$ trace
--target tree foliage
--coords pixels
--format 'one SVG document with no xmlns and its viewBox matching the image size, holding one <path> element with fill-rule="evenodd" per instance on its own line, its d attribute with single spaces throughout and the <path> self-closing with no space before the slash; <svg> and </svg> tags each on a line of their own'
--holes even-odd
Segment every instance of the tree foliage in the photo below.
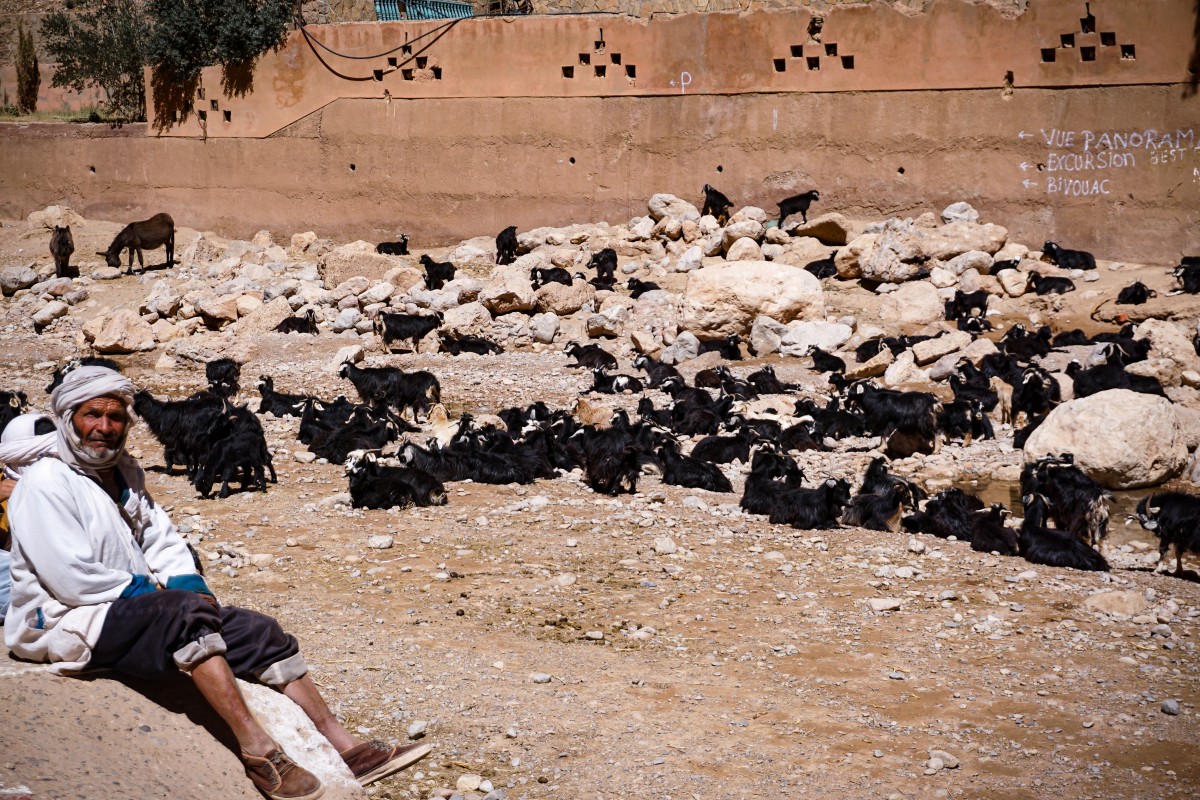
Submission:
<svg viewBox="0 0 1200 800">
<path fill-rule="evenodd" d="M 20 112 L 30 113 L 36 110 L 40 81 L 39 67 L 32 32 L 19 23 L 17 31 L 18 41 L 16 64 L 17 90 L 17 105 Z"/>
<path fill-rule="evenodd" d="M 45 51 L 57 64 L 51 85 L 70 87 L 78 92 L 97 84 L 107 95 L 108 114 L 140 120 L 145 118 L 145 87 L 143 69 L 146 63 L 146 44 L 151 32 L 150 22 L 136 0 L 101 0 L 93 3 L 77 3 L 75 13 L 56 11 L 43 18 L 41 33 Z"/>
<path fill-rule="evenodd" d="M 148 0 L 146 10 L 155 22 L 149 46 L 149 62 L 184 82 L 194 80 L 205 66 L 221 65 L 227 69 L 240 68 L 253 63 L 257 56 L 283 43 L 296 4 L 295 0 Z"/>
</svg>

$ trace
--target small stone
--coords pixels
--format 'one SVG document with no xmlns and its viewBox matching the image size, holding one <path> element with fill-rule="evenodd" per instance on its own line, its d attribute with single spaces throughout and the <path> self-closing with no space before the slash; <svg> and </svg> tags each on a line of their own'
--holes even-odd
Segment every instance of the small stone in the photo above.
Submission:
<svg viewBox="0 0 1200 800">
<path fill-rule="evenodd" d="M 374 535 L 369 537 L 367 543 L 369 548 L 382 550 L 391 548 L 394 543 L 393 537 L 388 535 Z"/>
<path fill-rule="evenodd" d="M 1181 707 L 1179 701 L 1175 699 L 1167 699 L 1162 705 L 1161 709 L 1162 713 L 1173 716 L 1179 715 L 1181 711 Z"/>
<path fill-rule="evenodd" d="M 589 640 L 596 641 L 601 641 L 605 638 L 603 632 L 599 631 L 590 631 L 585 634 L 585 638 Z"/>
<path fill-rule="evenodd" d="M 515 727 L 510 726 L 505 732 L 505 737 L 511 739 L 517 739 L 518 733 Z"/>
<path fill-rule="evenodd" d="M 546 673 L 534 673 L 529 676 L 532 683 L 539 684 L 546 684 L 551 682 L 552 676 Z"/>
<path fill-rule="evenodd" d="M 664 555 L 673 554 L 678 551 L 678 547 L 674 540 L 670 537 L 657 537 L 654 542 L 654 549 L 656 553 Z"/>
<path fill-rule="evenodd" d="M 873 758 L 881 758 L 884 756 L 884 752 L 879 749 L 873 750 Z"/>
<path fill-rule="evenodd" d="M 266 568 L 271 566 L 274 562 L 274 556 L 270 554 L 261 553 L 251 555 L 250 559 L 250 563 L 257 568 Z"/>
<path fill-rule="evenodd" d="M 317 457 L 314 453 L 306 451 L 300 451 L 293 453 L 293 459 L 298 462 L 304 464 L 309 464 L 315 461 Z"/>
<path fill-rule="evenodd" d="M 464 774 L 457 779 L 456 788 L 460 791 L 473 792 L 480 788 L 482 781 L 481 776 L 472 774 Z"/>
<path fill-rule="evenodd" d="M 565 588 L 575 584 L 577 580 L 575 574 L 565 573 L 554 578 L 550 581 L 553 585 Z"/>
<path fill-rule="evenodd" d="M 926 551 L 926 547 L 924 543 L 915 538 L 910 538 L 908 544 L 908 550 L 915 554 L 921 554 Z"/>
<path fill-rule="evenodd" d="M 929 751 L 931 761 L 936 759 L 941 762 L 944 768 L 949 769 L 955 769 L 959 767 L 959 761 L 957 757 L 946 751 L 938 749 L 934 749 Z"/>
<path fill-rule="evenodd" d="M 408 738 L 414 740 L 419 739 L 425 736 L 428 726 L 428 722 L 421 720 L 417 720 L 410 724 L 407 730 Z"/>
<path fill-rule="evenodd" d="M 902 600 L 891 598 L 869 598 L 868 605 L 873 612 L 879 613 L 897 610 L 902 607 Z"/>
<path fill-rule="evenodd" d="M 890 680 L 903 681 L 907 679 L 904 673 L 896 671 L 888 672 L 888 677 Z"/>
<path fill-rule="evenodd" d="M 295 547 L 299 545 L 299 541 L 292 537 L 290 537 L 285 540 L 285 546 L 290 548 L 291 547 Z"/>
</svg>

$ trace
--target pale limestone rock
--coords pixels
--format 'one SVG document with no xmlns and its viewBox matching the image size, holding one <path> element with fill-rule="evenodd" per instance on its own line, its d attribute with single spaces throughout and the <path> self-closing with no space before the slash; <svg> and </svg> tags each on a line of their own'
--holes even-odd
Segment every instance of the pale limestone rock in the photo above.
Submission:
<svg viewBox="0 0 1200 800">
<path fill-rule="evenodd" d="M 483 305 L 477 302 L 472 302 L 447 310 L 444 314 L 441 330 L 450 336 L 459 337 L 466 335 L 484 335 L 488 330 L 492 319 L 491 315 Z"/>
<path fill-rule="evenodd" d="M 210 328 L 220 328 L 238 319 L 238 295 L 226 295 L 218 297 L 213 295 L 205 295 L 196 299 L 194 307 Z"/>
<path fill-rule="evenodd" d="M 777 265 L 766 262 L 731 262 L 725 265 L 705 267 L 690 274 L 682 305 L 681 327 L 709 338 L 717 338 L 733 333 L 746 334 L 755 318 L 763 314 L 784 323 L 799 319 L 823 319 L 825 314 L 823 294 L 819 281 L 805 270 Z"/>
<path fill-rule="evenodd" d="M 357 364 L 362 362 L 365 356 L 364 347 L 360 344 L 353 344 L 339 349 L 333 358 L 325 365 L 325 371 L 331 373 L 336 373 L 344 363 L 352 363 Z"/>
<path fill-rule="evenodd" d="M 570 286 L 554 282 L 545 284 L 536 290 L 535 301 L 535 308 L 539 311 L 555 313 L 560 316 L 568 316 L 595 300 L 596 291 L 594 287 L 585 281 L 576 279 Z"/>
<path fill-rule="evenodd" d="M 984 251 L 972 250 L 956 256 L 943 264 L 943 268 L 948 270 L 960 276 L 969 269 L 985 275 L 990 269 L 993 263 L 993 257 Z"/>
<path fill-rule="evenodd" d="M 663 350 L 660 360 L 664 363 L 674 365 L 697 357 L 701 346 L 699 339 L 693 334 L 687 331 L 683 331 L 676 338 L 672 344 Z"/>
<path fill-rule="evenodd" d="M 11 296 L 17 291 L 29 288 L 38 282 L 39 277 L 36 271 L 29 267 L 22 267 L 12 266 L 0 269 L 0 291 L 5 296 Z"/>
<path fill-rule="evenodd" d="M 371 285 L 371 281 L 366 277 L 360 275 L 356 275 L 348 278 L 340 283 L 330 291 L 335 301 L 340 301 L 348 297 L 357 297 L 360 293 L 365 291 Z"/>
<path fill-rule="evenodd" d="M 979 214 L 970 204 L 963 201 L 952 203 L 941 212 L 941 218 L 944 223 L 948 223 L 965 221 L 971 223 L 978 223 L 979 219 Z"/>
<path fill-rule="evenodd" d="M 376 253 L 374 244 L 359 240 L 335 248 L 319 257 L 318 264 L 326 285 L 335 286 L 352 277 L 360 276 L 370 279 L 378 279 L 396 266 L 393 257 Z"/>
<path fill-rule="evenodd" d="M 852 237 L 854 227 L 844 215 L 835 212 L 824 214 L 812 218 L 806 223 L 793 217 L 786 222 L 782 229 L 795 237 L 812 237 L 827 245 L 838 246 L 846 245 Z"/>
<path fill-rule="evenodd" d="M 392 297 L 394 299 L 405 294 L 414 287 L 424 287 L 424 271 L 410 266 L 390 269 L 383 278 L 383 283 L 389 283 L 395 287 Z"/>
<path fill-rule="evenodd" d="M 479 296 L 479 302 L 496 316 L 517 312 L 525 312 L 533 310 L 536 302 L 537 296 L 530 283 L 528 270 L 519 269 L 516 264 L 505 267 L 497 267 Z"/>
<path fill-rule="evenodd" d="M 915 360 L 918 365 L 925 366 L 943 357 L 961 350 L 971 344 L 973 338 L 970 333 L 963 331 L 955 331 L 933 339 L 918 342 L 911 349 Z"/>
<path fill-rule="evenodd" d="M 265 249 L 274 246 L 274 241 L 270 231 L 265 229 L 256 232 L 251 241 L 252 244 Z"/>
<path fill-rule="evenodd" d="M 263 303 L 261 298 L 252 294 L 244 294 L 236 297 L 235 304 L 239 318 L 251 314 L 261 307 Z"/>
<path fill-rule="evenodd" d="M 752 353 L 759 357 L 773 353 L 778 351 L 781 344 L 783 335 L 788 331 L 786 326 L 767 316 L 759 316 L 754 319 L 749 336 L 749 345 Z"/>
<path fill-rule="evenodd" d="M 1049 454 L 1072 453 L 1079 468 L 1103 486 L 1110 489 L 1127 489 L 1154 486 L 1179 474 L 1187 461 L 1187 451 L 1179 429 L 1179 421 L 1170 401 L 1164 398 L 1116 388 L 1064 403 L 1055 408 L 1029 438 L 1024 449 L 1026 462 Z"/>
<path fill-rule="evenodd" d="M 961 351 L 951 353 L 939 359 L 929 370 L 930 380 L 939 381 L 947 379 L 962 361 L 969 361 L 976 366 L 980 365 L 985 356 L 999 352 L 995 344 L 989 339 L 980 337 L 974 340 Z"/>
<path fill-rule="evenodd" d="M 365 305 L 386 302 L 395 293 L 396 289 L 395 285 L 387 282 L 380 282 L 373 285 L 358 295 L 359 302 Z"/>
<path fill-rule="evenodd" d="M 752 219 L 745 219 L 737 222 L 732 222 L 722 230 L 722 251 L 728 252 L 735 242 L 742 238 L 748 238 L 756 242 L 761 241 L 764 231 L 764 225 Z M 727 260 L 734 260 L 727 257 Z"/>
<path fill-rule="evenodd" d="M 886 369 L 883 376 L 884 386 L 895 387 L 928 381 L 928 373 L 917 367 L 912 351 L 908 350 L 899 354 L 895 359 Z"/>
<path fill-rule="evenodd" d="M 728 261 L 760 261 L 764 260 L 763 252 L 757 242 L 749 238 L 740 238 L 731 245 L 726 255 Z"/>
<path fill-rule="evenodd" d="M 85 219 L 67 206 L 51 205 L 41 210 L 30 213 L 27 218 L 27 222 L 32 226 L 40 226 L 51 231 L 57 226 L 75 226 L 77 229 L 85 224 Z"/>
<path fill-rule="evenodd" d="M 704 254 L 702 250 L 699 246 L 693 245 L 683 252 L 672 268 L 674 272 L 690 272 L 700 268 Z"/>
<path fill-rule="evenodd" d="M 929 281 L 936 287 L 940 289 L 954 287 L 958 282 L 958 276 L 953 272 L 940 267 L 934 267 L 930 272 Z"/>
<path fill-rule="evenodd" d="M 538 313 L 530 319 L 529 328 L 533 341 L 545 344 L 551 344 L 559 330 L 560 324 L 558 315 L 552 312 Z"/>
<path fill-rule="evenodd" d="M 663 341 L 651 333 L 639 330 L 631 333 L 630 337 L 632 345 L 637 352 L 647 354 L 654 353 L 663 348 Z"/>
<path fill-rule="evenodd" d="M 92 343 L 93 349 L 99 354 L 125 354 L 153 350 L 155 346 L 154 332 L 150 325 L 137 314 L 133 309 L 125 308 L 116 311 L 106 317 Z"/>
<path fill-rule="evenodd" d="M 878 377 L 884 375 L 896 358 L 890 350 L 885 348 L 867 361 L 860 364 L 848 365 L 845 374 L 848 380 L 858 380 Z"/>
<path fill-rule="evenodd" d="M 64 302 L 55 300 L 47 303 L 34 313 L 31 318 L 36 330 L 40 331 L 49 325 L 55 320 L 68 314 L 68 305 Z"/>
<path fill-rule="evenodd" d="M 892 322 L 926 324 L 944 318 L 944 305 L 935 286 L 925 281 L 913 281 L 902 285 L 892 292 L 884 296 L 880 305 L 880 312 L 883 319 Z"/>
<path fill-rule="evenodd" d="M 1014 269 L 1003 269 L 996 276 L 1005 293 L 1010 297 L 1020 297 L 1024 295 L 1028 288 L 1028 275 L 1024 272 Z"/>
<path fill-rule="evenodd" d="M 854 334 L 851 326 L 838 322 L 816 321 L 802 321 L 789 324 L 780 341 L 779 351 L 783 356 L 797 357 L 809 354 L 813 348 L 818 348 L 826 352 L 832 352 L 846 342 Z"/>
<path fill-rule="evenodd" d="M 917 230 L 921 248 L 930 257 L 945 261 L 959 255 L 973 250 L 982 251 L 990 255 L 996 253 L 1006 242 L 1008 233 L 1007 229 L 991 223 L 981 225 L 965 221 L 949 223 L 934 230 Z"/>
<path fill-rule="evenodd" d="M 657 222 L 666 218 L 679 222 L 690 221 L 694 222 L 700 219 L 700 212 L 694 205 L 671 194 L 660 193 L 652 195 L 648 203 L 648 209 L 650 217 Z"/>
<path fill-rule="evenodd" d="M 1133 590 L 1120 590 L 1100 592 L 1087 597 L 1083 602 L 1083 607 L 1093 612 L 1130 617 L 1147 612 L 1151 608 L 1149 603 L 1142 592 Z"/>
</svg>

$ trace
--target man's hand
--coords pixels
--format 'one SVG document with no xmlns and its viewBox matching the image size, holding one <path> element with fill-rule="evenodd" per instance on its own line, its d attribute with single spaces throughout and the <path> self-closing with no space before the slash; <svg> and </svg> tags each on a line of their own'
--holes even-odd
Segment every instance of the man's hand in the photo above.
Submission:
<svg viewBox="0 0 1200 800">
<path fill-rule="evenodd" d="M 7 501 L 11 495 L 17 484 L 17 479 L 0 479 L 0 502 Z"/>
</svg>

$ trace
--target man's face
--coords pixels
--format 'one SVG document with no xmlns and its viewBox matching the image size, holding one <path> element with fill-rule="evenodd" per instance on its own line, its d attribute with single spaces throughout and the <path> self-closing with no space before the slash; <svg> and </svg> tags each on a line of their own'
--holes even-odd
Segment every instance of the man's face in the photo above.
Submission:
<svg viewBox="0 0 1200 800">
<path fill-rule="evenodd" d="M 128 416 L 125 405 L 120 399 L 109 397 L 99 397 L 87 401 L 78 407 L 72 418 L 72 422 L 84 445 L 97 456 L 103 456 L 115 450 L 121 441 L 128 424 Z"/>
</svg>

